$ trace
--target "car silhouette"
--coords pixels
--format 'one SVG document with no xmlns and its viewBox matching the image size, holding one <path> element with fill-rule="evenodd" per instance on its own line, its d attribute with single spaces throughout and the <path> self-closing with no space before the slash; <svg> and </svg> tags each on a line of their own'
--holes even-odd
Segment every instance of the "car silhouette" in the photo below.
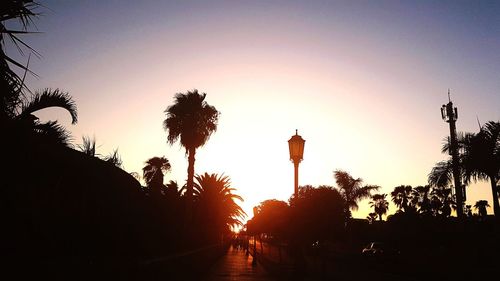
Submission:
<svg viewBox="0 0 500 281">
<path fill-rule="evenodd" d="M 369 243 L 366 247 L 362 249 L 362 254 L 365 256 L 374 256 L 387 257 L 397 255 L 401 252 L 395 248 L 390 246 L 385 243 L 377 241 L 374 241 Z"/>
</svg>

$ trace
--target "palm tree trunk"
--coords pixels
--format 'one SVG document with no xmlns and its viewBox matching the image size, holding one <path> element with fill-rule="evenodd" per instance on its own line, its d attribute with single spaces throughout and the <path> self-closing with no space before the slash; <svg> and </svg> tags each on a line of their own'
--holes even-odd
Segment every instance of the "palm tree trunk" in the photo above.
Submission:
<svg viewBox="0 0 500 281">
<path fill-rule="evenodd" d="M 497 180 L 495 176 L 490 176 L 490 180 L 491 184 L 493 199 L 493 205 L 494 213 L 495 217 L 500 218 L 500 207 L 498 199 L 498 192 L 496 184 L 497 184 Z"/>
<path fill-rule="evenodd" d="M 190 212 L 192 208 L 193 199 L 193 195 L 194 175 L 194 171 L 195 157 L 196 149 L 194 148 L 189 148 L 188 151 L 188 168 L 187 172 L 188 174 L 186 195 L 187 199 L 188 212 Z"/>
<path fill-rule="evenodd" d="M 378 216 L 379 214 L 379 221 L 383 221 L 382 216 L 383 215 L 379 213 Z"/>
</svg>

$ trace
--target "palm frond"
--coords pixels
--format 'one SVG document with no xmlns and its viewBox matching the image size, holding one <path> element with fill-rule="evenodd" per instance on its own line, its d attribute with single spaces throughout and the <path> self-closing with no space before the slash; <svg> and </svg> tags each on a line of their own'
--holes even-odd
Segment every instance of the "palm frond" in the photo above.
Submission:
<svg viewBox="0 0 500 281">
<path fill-rule="evenodd" d="M 115 149 L 112 153 L 105 157 L 104 160 L 105 161 L 114 165 L 114 166 L 121 167 L 123 163 L 121 157 L 118 152 L 118 149 Z"/>
<path fill-rule="evenodd" d="M 23 102 L 20 115 L 19 113 L 20 118 L 29 114 L 31 114 L 39 110 L 51 107 L 58 107 L 66 109 L 70 113 L 72 120 L 72 124 L 77 124 L 77 111 L 76 104 L 68 93 L 63 92 L 58 89 L 52 90 L 47 88 L 41 92 L 36 92 L 34 96 L 33 95 L 29 101 Z"/>
<path fill-rule="evenodd" d="M 64 127 L 57 123 L 57 121 L 50 121 L 45 123 L 36 123 L 34 126 L 34 132 L 45 141 L 50 142 L 48 143 L 58 144 L 71 147 L 71 137 Z"/>
<path fill-rule="evenodd" d="M 444 187 L 445 187 L 453 183 L 453 171 L 452 167 L 453 167 L 451 159 L 450 160 L 438 162 L 432 169 L 428 176 L 428 182 L 431 186 Z"/>
<path fill-rule="evenodd" d="M 196 148 L 204 145 L 212 133 L 216 131 L 219 114 L 215 107 L 211 106 L 205 101 L 206 93 L 199 94 L 196 89 L 185 93 L 177 93 L 174 98 L 175 102 L 164 111 L 168 117 L 163 122 L 164 129 L 168 132 L 167 141 L 171 145 L 178 141 L 186 148 L 186 155 L 189 148 Z"/>
<path fill-rule="evenodd" d="M 77 146 L 79 150 L 87 155 L 94 157 L 98 157 L 98 155 L 96 152 L 96 141 L 95 137 L 91 138 L 87 136 L 82 136 L 82 144 Z"/>
</svg>

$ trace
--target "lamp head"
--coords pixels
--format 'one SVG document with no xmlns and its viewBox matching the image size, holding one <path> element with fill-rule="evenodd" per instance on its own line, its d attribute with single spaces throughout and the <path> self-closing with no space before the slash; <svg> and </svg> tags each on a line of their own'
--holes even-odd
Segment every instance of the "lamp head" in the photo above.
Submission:
<svg viewBox="0 0 500 281">
<path fill-rule="evenodd" d="M 305 141 L 299 134 L 298 136 L 298 132 L 296 129 L 296 134 L 292 136 L 288 142 L 289 146 L 290 159 L 294 162 L 300 162 L 303 158 L 303 156 Z"/>
</svg>

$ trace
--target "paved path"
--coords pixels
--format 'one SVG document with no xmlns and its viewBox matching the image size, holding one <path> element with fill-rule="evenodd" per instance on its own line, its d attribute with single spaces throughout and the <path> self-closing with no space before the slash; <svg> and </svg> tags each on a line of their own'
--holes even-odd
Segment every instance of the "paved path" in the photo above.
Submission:
<svg viewBox="0 0 500 281">
<path fill-rule="evenodd" d="M 240 250 L 230 247 L 226 255 L 224 255 L 210 270 L 207 277 L 204 281 L 269 281 L 275 280 L 264 270 L 260 264 L 252 265 L 252 256 L 246 254 L 245 250 Z"/>
</svg>

